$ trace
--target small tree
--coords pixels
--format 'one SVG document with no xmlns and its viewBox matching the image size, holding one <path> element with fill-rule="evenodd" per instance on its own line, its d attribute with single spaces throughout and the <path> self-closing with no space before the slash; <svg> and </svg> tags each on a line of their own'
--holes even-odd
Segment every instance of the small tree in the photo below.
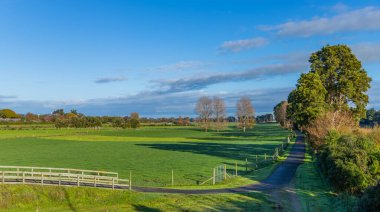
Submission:
<svg viewBox="0 0 380 212">
<path fill-rule="evenodd" d="M 201 97 L 198 101 L 196 105 L 196 111 L 199 116 L 200 122 L 203 126 L 205 130 L 206 133 L 208 130 L 210 119 L 213 113 L 213 106 L 212 102 L 214 101 L 208 97 Z"/>
<path fill-rule="evenodd" d="M 140 127 L 139 114 L 136 112 L 132 112 L 130 115 L 130 119 L 129 124 L 130 122 L 130 127 L 135 129 Z"/>
<path fill-rule="evenodd" d="M 237 103 L 237 115 L 239 123 L 239 127 L 243 128 L 243 132 L 246 132 L 246 128 L 250 128 L 253 126 L 254 122 L 254 109 L 252 105 L 251 100 L 247 97 L 242 97 Z"/>
<path fill-rule="evenodd" d="M 283 127 L 288 127 L 287 111 L 288 103 L 287 101 L 282 101 L 274 107 L 274 113 L 276 121 Z"/>
<path fill-rule="evenodd" d="M 184 125 L 184 122 L 181 116 L 180 115 L 177 121 L 177 125 L 181 126 Z"/>
<path fill-rule="evenodd" d="M 213 100 L 213 107 L 215 122 L 215 128 L 216 128 L 218 132 L 225 127 L 225 119 L 226 105 L 223 99 L 222 99 L 218 97 L 214 97 Z"/>
</svg>

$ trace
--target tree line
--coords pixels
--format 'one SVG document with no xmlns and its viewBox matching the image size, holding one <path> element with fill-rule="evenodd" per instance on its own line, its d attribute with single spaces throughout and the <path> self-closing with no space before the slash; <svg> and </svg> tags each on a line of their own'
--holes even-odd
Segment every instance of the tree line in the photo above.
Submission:
<svg viewBox="0 0 380 212">
<path fill-rule="evenodd" d="M 226 127 L 226 104 L 224 100 L 218 97 L 212 98 L 205 96 L 199 98 L 196 104 L 195 110 L 198 116 L 199 123 L 204 129 L 206 133 L 211 126 L 219 132 L 221 130 Z M 237 119 L 234 120 L 238 122 L 238 127 L 242 129 L 245 133 L 247 128 L 251 128 L 255 125 L 255 120 L 254 116 L 255 112 L 252 102 L 248 97 L 241 97 L 236 104 L 236 113 Z M 232 120 L 230 116 L 228 120 Z"/>
<path fill-rule="evenodd" d="M 380 175 L 380 129 L 364 130 L 359 127 L 359 123 L 370 124 L 378 123 L 379 112 L 373 109 L 366 111 L 366 107 L 369 101 L 367 92 L 370 87 L 371 79 L 349 47 L 345 45 L 337 45 L 331 46 L 327 45 L 320 50 L 311 54 L 309 61 L 310 65 L 309 72 L 302 74 L 298 80 L 295 89 L 289 94 L 288 99 L 277 104 L 274 108 L 275 119 L 284 127 L 293 127 L 305 132 L 309 142 L 316 155 L 323 173 L 337 191 L 362 196 L 360 206 L 364 210 L 371 209 L 380 202 L 380 196 L 376 197 L 363 199 L 369 191 L 377 193 L 372 189 L 379 189 Z"/>
</svg>

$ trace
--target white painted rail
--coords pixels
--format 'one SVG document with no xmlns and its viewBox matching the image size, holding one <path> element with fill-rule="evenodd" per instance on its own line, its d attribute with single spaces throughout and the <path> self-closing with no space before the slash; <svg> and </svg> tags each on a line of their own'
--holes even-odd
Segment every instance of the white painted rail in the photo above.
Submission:
<svg viewBox="0 0 380 212">
<path fill-rule="evenodd" d="M 32 184 L 51 185 L 55 185 L 62 186 L 60 185 L 75 186 L 98 187 L 115 189 L 116 188 L 131 188 L 131 183 L 129 179 L 119 179 L 118 176 L 119 176 L 117 172 L 111 172 L 90 170 L 72 169 L 59 168 L 39 167 L 11 166 L 0 166 L 0 183 L 13 183 Z"/>
</svg>

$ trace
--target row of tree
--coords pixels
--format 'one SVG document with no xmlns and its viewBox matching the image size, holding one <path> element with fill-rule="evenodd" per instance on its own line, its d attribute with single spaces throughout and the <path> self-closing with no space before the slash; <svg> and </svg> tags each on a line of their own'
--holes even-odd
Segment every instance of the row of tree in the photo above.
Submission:
<svg viewBox="0 0 380 212">
<path fill-rule="evenodd" d="M 379 112 L 372 109 L 367 112 L 365 108 L 369 101 L 367 92 L 370 87 L 371 79 L 349 47 L 345 45 L 339 45 L 331 46 L 327 45 L 320 50 L 312 54 L 309 60 L 310 64 L 310 71 L 301 75 L 297 82 L 296 87 L 289 95 L 287 101 L 282 101 L 274 107 L 274 113 L 278 122 L 284 127 L 293 126 L 305 131 L 311 144 L 317 155 L 323 172 L 332 185 L 338 190 L 354 194 L 361 194 L 367 187 L 378 185 L 380 178 L 380 149 L 376 142 L 376 137 L 365 134 L 360 134 L 359 121 L 367 123 L 378 122 Z"/>
<path fill-rule="evenodd" d="M 206 132 L 207 132 L 211 125 L 218 131 L 226 127 L 226 104 L 224 100 L 218 97 L 211 98 L 206 96 L 199 98 L 195 110 L 199 117 L 199 122 L 204 128 Z M 255 121 L 254 116 L 255 111 L 252 105 L 251 100 L 247 97 L 243 97 L 239 99 L 236 105 L 236 111 L 238 126 L 243 129 L 243 132 L 246 132 L 246 129 L 253 127 Z"/>
<path fill-rule="evenodd" d="M 366 117 L 361 120 L 360 123 L 362 126 L 366 126 L 373 127 L 378 126 L 380 123 L 380 110 L 375 110 L 374 108 L 370 108 L 372 109 L 367 110 L 366 115 Z"/>
</svg>

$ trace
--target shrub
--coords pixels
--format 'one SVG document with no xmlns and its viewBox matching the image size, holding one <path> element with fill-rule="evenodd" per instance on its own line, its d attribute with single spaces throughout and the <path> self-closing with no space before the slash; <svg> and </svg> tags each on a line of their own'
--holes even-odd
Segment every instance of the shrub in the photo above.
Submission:
<svg viewBox="0 0 380 212">
<path fill-rule="evenodd" d="M 314 149 L 318 149 L 324 144 L 326 136 L 328 135 L 331 130 L 336 131 L 340 133 L 351 133 L 356 127 L 355 121 L 352 115 L 348 112 L 339 111 L 333 112 L 330 111 L 325 113 L 318 117 L 309 124 L 306 128 L 309 137 L 309 141 L 310 141 Z"/>
<path fill-rule="evenodd" d="M 380 182 L 378 185 L 367 189 L 363 196 L 360 199 L 360 201 L 358 207 L 358 211 L 380 211 Z"/>
<path fill-rule="evenodd" d="M 130 121 L 130 127 L 133 128 L 139 128 L 140 127 L 140 123 L 138 119 L 135 119 L 133 117 Z"/>
<path fill-rule="evenodd" d="M 339 191 L 344 191 L 353 194 L 358 194 L 365 190 L 369 186 L 375 185 L 380 179 L 380 151 L 373 141 L 363 136 L 344 135 L 342 136 L 336 132 L 331 132 L 326 138 L 326 143 L 322 149 L 320 156 L 321 168 L 335 189 Z"/>
<path fill-rule="evenodd" d="M 0 118 L 20 118 L 20 115 L 16 114 L 17 113 L 12 110 L 8 109 L 2 109 L 4 110 L 0 110 Z"/>
</svg>

